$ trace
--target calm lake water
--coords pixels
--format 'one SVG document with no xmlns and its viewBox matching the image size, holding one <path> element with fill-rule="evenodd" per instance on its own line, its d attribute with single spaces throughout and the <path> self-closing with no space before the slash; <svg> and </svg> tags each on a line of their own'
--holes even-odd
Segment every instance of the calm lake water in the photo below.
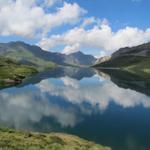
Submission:
<svg viewBox="0 0 150 150">
<path fill-rule="evenodd" d="M 138 77 L 124 72 L 116 71 L 103 71 L 103 72 L 90 69 L 82 69 L 67 67 L 65 68 L 59 68 L 53 71 L 40 73 L 37 75 L 25 81 L 19 86 L 0 90 L 0 126 L 5 126 L 19 129 L 43 132 L 63 132 L 76 135 L 89 140 L 94 141 L 103 145 L 109 146 L 114 150 L 150 150 L 150 81 L 141 79 Z"/>
</svg>

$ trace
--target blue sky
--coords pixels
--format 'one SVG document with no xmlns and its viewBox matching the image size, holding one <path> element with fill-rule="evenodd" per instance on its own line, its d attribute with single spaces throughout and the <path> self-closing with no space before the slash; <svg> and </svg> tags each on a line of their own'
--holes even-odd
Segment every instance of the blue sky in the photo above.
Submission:
<svg viewBox="0 0 150 150">
<path fill-rule="evenodd" d="M 77 2 L 81 7 L 86 8 L 87 11 L 88 9 L 88 16 L 94 16 L 100 18 L 107 18 L 113 26 L 114 30 L 118 29 L 127 25 L 138 27 L 145 29 L 149 27 L 150 23 L 150 22 L 148 19 L 148 15 L 150 12 L 149 5 L 150 7 L 150 1 L 148 0 L 68 0 L 68 2 Z"/>
<path fill-rule="evenodd" d="M 61 52 L 66 54 L 78 51 L 82 51 L 85 53 L 92 54 L 96 56 L 108 55 L 118 49 L 122 47 L 129 46 L 134 46 L 146 42 L 150 41 L 150 29 L 149 12 L 150 0 L 32 0 L 28 1 L 24 0 L 0 0 L 0 42 L 6 42 L 20 40 L 32 44 L 40 45 L 44 50 Z"/>
</svg>

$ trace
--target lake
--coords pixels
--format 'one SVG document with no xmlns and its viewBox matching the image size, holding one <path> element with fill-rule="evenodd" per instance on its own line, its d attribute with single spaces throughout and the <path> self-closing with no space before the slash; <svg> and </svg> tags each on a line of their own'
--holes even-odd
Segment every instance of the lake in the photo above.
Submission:
<svg viewBox="0 0 150 150">
<path fill-rule="evenodd" d="M 103 145 L 109 146 L 114 150 L 150 150 L 150 81 L 147 79 L 142 79 L 135 75 L 117 70 L 105 70 L 101 71 L 85 68 L 78 68 L 67 67 L 63 68 L 58 68 L 52 71 L 43 72 L 27 79 L 21 84 L 15 87 L 11 87 L 0 90 L 0 126 L 13 127 L 11 128 L 42 132 L 62 132 L 76 135 L 83 138 L 99 143 Z"/>
</svg>

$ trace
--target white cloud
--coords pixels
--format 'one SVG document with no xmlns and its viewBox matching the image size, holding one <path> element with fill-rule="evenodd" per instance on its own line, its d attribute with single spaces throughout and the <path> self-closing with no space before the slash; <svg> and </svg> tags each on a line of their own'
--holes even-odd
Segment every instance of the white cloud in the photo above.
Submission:
<svg viewBox="0 0 150 150">
<path fill-rule="evenodd" d="M 18 36 L 30 38 L 37 38 L 41 40 L 37 43 L 45 50 L 50 50 L 56 46 L 62 45 L 63 47 L 62 52 L 68 54 L 80 50 L 84 52 L 91 50 L 91 55 L 93 50 L 96 55 L 104 55 L 109 54 L 118 49 L 122 47 L 139 45 L 150 40 L 150 28 L 144 30 L 134 27 L 126 27 L 114 32 L 107 19 L 101 19 L 94 17 L 87 17 L 83 19 L 81 16 L 88 12 L 82 8 L 76 3 L 68 3 L 64 1 L 60 0 L 14 0 L 0 0 L 0 35 L 3 36 L 17 35 Z M 68 25 L 76 24 L 76 28 L 73 28 L 61 34 L 53 35 L 49 36 L 47 35 L 53 28 L 61 26 L 65 24 L 70 24 Z M 50 11 L 53 4 L 61 4 L 58 8 L 56 7 Z M 82 19 L 82 23 L 78 26 L 77 23 Z M 132 1 L 138 1 L 134 0 Z"/>
<path fill-rule="evenodd" d="M 96 48 L 99 52 L 102 50 L 106 53 L 111 53 L 116 50 L 122 47 L 130 46 L 134 46 L 140 44 L 141 44 L 150 40 L 150 28 L 146 29 L 147 30 L 142 30 L 138 28 L 132 27 L 126 27 L 115 32 L 113 32 L 107 20 L 105 20 L 101 22 L 100 26 L 96 25 L 91 29 L 86 30 L 82 27 L 77 27 L 70 30 L 60 35 L 61 34 L 55 35 L 53 35 L 48 38 L 42 39 L 39 44 L 42 48 L 46 49 L 50 49 L 56 46 L 57 45 L 65 45 L 63 52 L 70 53 L 83 49 L 86 49 L 86 47 L 91 48 Z M 85 24 L 89 23 L 88 21 L 83 24 Z M 89 21 L 92 22 L 94 21 Z"/>
<path fill-rule="evenodd" d="M 95 17 L 88 17 L 90 18 L 86 18 L 84 19 L 82 24 L 80 25 L 83 27 L 85 27 L 92 24 L 97 23 L 97 21 Z"/>
<path fill-rule="evenodd" d="M 27 1 L 25 0 L 15 0 L 17 1 L 10 0 L 5 2 L 1 0 L 0 3 L 1 4 L 0 9 L 0 34 L 3 35 L 18 35 L 26 37 L 33 37 L 39 34 L 45 34 L 55 27 L 60 26 L 64 24 L 71 24 L 75 23 L 79 20 L 81 15 L 85 13 L 85 10 L 81 8 L 78 4 L 74 3 L 72 4 L 64 2 L 62 7 L 58 8 L 55 12 L 51 13 L 47 13 L 43 7 L 43 2 L 38 5 L 36 0 Z M 45 1 L 45 3 L 49 3 L 48 7 L 50 6 L 50 2 L 52 3 L 51 4 L 57 1 L 53 0 L 49 1 Z"/>
<path fill-rule="evenodd" d="M 52 6 L 57 3 L 62 2 L 62 0 L 43 0 L 44 2 L 44 7 L 46 7 L 49 6 L 47 7 Z"/>
</svg>

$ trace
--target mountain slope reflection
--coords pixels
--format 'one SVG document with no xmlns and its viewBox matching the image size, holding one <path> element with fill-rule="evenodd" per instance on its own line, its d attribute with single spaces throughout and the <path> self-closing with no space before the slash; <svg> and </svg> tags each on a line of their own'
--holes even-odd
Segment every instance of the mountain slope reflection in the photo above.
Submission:
<svg viewBox="0 0 150 150">
<path fill-rule="evenodd" d="M 67 76 L 74 79 L 80 80 L 84 78 L 88 78 L 92 77 L 95 73 L 94 69 L 86 68 L 70 67 L 57 67 L 59 68 L 55 68 L 55 69 L 43 72 L 41 72 L 33 76 L 26 80 L 21 84 L 17 87 L 21 87 L 29 84 L 34 84 L 38 83 L 42 80 L 50 78 L 58 78 L 62 77 Z"/>
<path fill-rule="evenodd" d="M 112 82 L 113 82 L 120 87 L 127 89 L 131 89 L 145 94 L 149 96 L 150 96 L 150 78 L 147 78 L 141 77 L 137 75 L 124 71 L 116 70 L 111 70 L 107 69 L 105 70 L 97 70 L 97 73 L 101 76 L 103 74 L 105 74 L 105 76 L 109 76 Z"/>
</svg>

